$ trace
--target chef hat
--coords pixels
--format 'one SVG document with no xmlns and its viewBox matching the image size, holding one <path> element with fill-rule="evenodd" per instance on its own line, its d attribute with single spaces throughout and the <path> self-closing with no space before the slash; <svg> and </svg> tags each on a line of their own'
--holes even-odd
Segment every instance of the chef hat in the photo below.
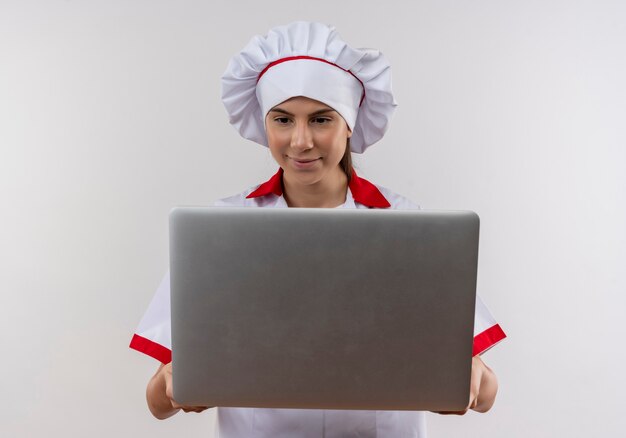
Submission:
<svg viewBox="0 0 626 438">
<path fill-rule="evenodd" d="M 350 142 L 352 151 L 360 153 L 383 137 L 397 103 L 393 97 L 391 87 L 391 67 L 380 51 L 372 49 L 356 49 L 349 46 L 339 37 L 334 27 L 319 23 L 300 21 L 271 29 L 265 37 L 255 36 L 241 52 L 232 58 L 222 77 L 222 99 L 228 113 L 230 122 L 243 137 L 263 145 L 268 145 L 265 127 L 265 117 L 271 108 L 292 97 L 303 96 L 320 101 L 334 109 L 344 118 L 352 132 Z"/>
</svg>

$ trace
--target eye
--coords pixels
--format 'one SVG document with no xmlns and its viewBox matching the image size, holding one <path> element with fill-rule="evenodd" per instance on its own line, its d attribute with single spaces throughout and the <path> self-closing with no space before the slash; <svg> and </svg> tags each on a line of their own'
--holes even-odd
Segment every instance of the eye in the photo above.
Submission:
<svg viewBox="0 0 626 438">
<path fill-rule="evenodd" d="M 279 124 L 287 124 L 289 122 L 289 118 L 285 117 L 278 117 L 273 120 Z"/>
<path fill-rule="evenodd" d="M 327 124 L 333 120 L 327 117 L 317 117 L 313 119 L 314 123 L 319 124 Z"/>
</svg>

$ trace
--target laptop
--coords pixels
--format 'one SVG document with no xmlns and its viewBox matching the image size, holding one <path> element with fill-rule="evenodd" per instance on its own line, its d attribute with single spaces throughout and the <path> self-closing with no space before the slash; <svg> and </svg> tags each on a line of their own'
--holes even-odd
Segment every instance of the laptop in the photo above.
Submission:
<svg viewBox="0 0 626 438">
<path fill-rule="evenodd" d="M 465 409 L 469 399 L 478 252 L 479 217 L 471 211 L 448 211 L 290 208 L 281 209 L 206 207 L 175 207 L 170 213 L 170 253 L 173 375 L 174 399 L 185 405 L 278 408 L 453 411 Z"/>
</svg>

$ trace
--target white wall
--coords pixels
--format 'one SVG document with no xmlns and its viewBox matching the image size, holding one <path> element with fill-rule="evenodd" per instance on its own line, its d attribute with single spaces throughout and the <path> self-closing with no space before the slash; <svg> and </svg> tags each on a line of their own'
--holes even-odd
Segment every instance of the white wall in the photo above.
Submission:
<svg viewBox="0 0 626 438">
<path fill-rule="evenodd" d="M 254 35 L 298 18 L 333 23 L 343 38 L 356 47 L 378 47 L 392 62 L 398 109 L 387 137 L 355 162 L 363 176 L 407 196 L 427 208 L 473 209 L 482 218 L 479 291 L 510 337 L 484 356 L 501 381 L 497 404 L 490 413 L 456 417 L 429 415 L 430 437 L 615 437 L 624 434 L 624 334 L 626 235 L 625 187 L 626 107 L 626 4 L 618 1 L 408 1 L 404 2 L 352 1 L 279 2 L 275 1 L 0 1 L 0 264 L 1 268 L 0 317 L 0 433 L 3 437 L 60 436 L 212 437 L 213 413 L 179 415 L 162 423 L 151 418 L 143 401 L 145 385 L 157 364 L 126 346 L 167 265 L 167 213 L 174 204 L 205 204 L 267 179 L 276 169 L 266 149 L 241 139 L 229 124 L 219 97 L 219 79 L 228 61 Z"/>
</svg>

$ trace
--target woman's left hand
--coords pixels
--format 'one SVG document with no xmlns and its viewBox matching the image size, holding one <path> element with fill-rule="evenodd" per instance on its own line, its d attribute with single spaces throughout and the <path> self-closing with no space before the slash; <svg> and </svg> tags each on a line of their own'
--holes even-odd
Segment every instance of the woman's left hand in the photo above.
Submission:
<svg viewBox="0 0 626 438">
<path fill-rule="evenodd" d="M 470 386 L 470 398 L 467 407 L 461 411 L 439 411 L 434 413 L 445 415 L 463 415 L 471 409 L 480 412 L 487 412 L 492 406 L 495 401 L 498 385 L 496 377 L 492 370 L 483 362 L 479 355 L 472 357 L 471 379 Z"/>
</svg>

